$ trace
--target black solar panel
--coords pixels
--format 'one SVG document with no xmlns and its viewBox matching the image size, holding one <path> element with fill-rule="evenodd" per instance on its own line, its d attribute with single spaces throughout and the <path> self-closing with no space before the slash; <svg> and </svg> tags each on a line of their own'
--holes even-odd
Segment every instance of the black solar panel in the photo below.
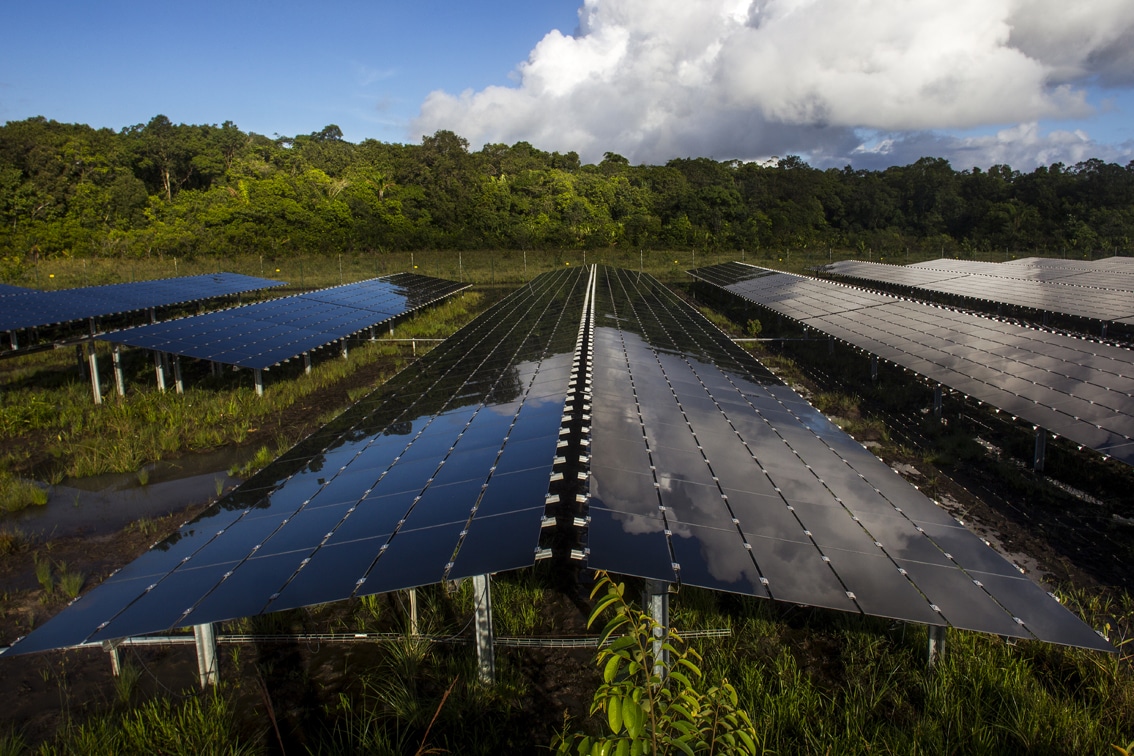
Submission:
<svg viewBox="0 0 1134 756">
<path fill-rule="evenodd" d="M 0 331 L 11 331 L 66 323 L 225 296 L 253 290 L 282 286 L 282 282 L 230 273 L 218 273 L 186 277 L 50 291 L 27 290 L 18 297 L 0 297 Z"/>
<path fill-rule="evenodd" d="M 567 392 L 586 279 L 580 269 L 550 274 L 517 291 L 384 386 L 263 470 L 224 499 L 85 596 L 13 650 L 24 652 L 134 635 L 420 585 L 533 565 Z"/>
<path fill-rule="evenodd" d="M 117 343 L 253 369 L 265 369 L 355 334 L 464 289 L 468 285 L 415 274 L 397 274 L 389 276 L 210 313 L 107 333 L 99 337 Z"/>
<path fill-rule="evenodd" d="M 577 470 L 559 468 L 566 478 L 586 480 L 586 558 L 591 568 L 814 606 L 1102 649 L 1109 645 L 982 542 L 841 431 L 656 280 L 644 275 L 600 268 L 591 280 L 579 269 L 546 274 L 523 287 L 430 353 L 13 647 L 16 654 L 165 630 L 527 566 L 534 563 L 559 444 L 567 433 L 590 445 Z M 580 398 L 590 405 L 589 427 L 564 424 L 565 408 Z"/>
<path fill-rule="evenodd" d="M 757 362 L 655 280 L 632 273 L 604 269 L 595 296 L 588 565 L 642 577 L 904 620 L 1103 649 L 1110 647 L 993 550 L 764 370 Z M 753 275 L 746 282 L 766 286 L 771 276 Z"/>
<path fill-rule="evenodd" d="M 787 273 L 771 272 L 735 262 L 692 271 L 694 276 L 883 358 L 1084 446 L 1128 464 L 1134 464 L 1134 353 L 1127 349 L 1043 331 Z"/>
<path fill-rule="evenodd" d="M 825 266 L 824 271 L 839 278 L 888 284 L 924 292 L 937 293 L 1102 321 L 1113 321 L 1134 316 L 1134 276 L 1104 271 L 1087 272 L 1077 269 L 980 263 L 947 260 L 908 266 L 890 265 L 863 261 L 845 260 Z"/>
<path fill-rule="evenodd" d="M 13 285 L 0 283 L 0 296 L 4 296 L 14 294 L 24 294 L 33 291 L 27 288 Z"/>
</svg>

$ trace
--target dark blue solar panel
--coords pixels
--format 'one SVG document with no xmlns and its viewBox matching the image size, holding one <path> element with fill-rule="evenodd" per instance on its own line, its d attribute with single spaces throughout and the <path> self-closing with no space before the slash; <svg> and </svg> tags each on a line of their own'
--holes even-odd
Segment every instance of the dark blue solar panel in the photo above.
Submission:
<svg viewBox="0 0 1134 756">
<path fill-rule="evenodd" d="M 248 368 L 265 369 L 365 331 L 390 319 L 455 293 L 467 287 L 458 283 L 409 274 L 371 280 L 182 319 L 132 328 L 104 335 L 108 341 Z"/>
<path fill-rule="evenodd" d="M 0 332 L 45 326 L 83 320 L 219 297 L 253 290 L 282 286 L 282 282 L 230 273 L 216 273 L 196 276 L 52 291 L 27 290 L 19 297 L 0 297 Z"/>
</svg>

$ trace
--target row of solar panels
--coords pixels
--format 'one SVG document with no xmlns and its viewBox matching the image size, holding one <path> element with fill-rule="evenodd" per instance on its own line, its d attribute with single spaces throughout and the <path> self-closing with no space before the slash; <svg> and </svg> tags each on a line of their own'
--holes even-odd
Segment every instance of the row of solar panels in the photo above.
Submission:
<svg viewBox="0 0 1134 756">
<path fill-rule="evenodd" d="M 1115 272 L 1087 272 L 1060 268 L 944 260 L 908 266 L 849 260 L 843 260 L 823 267 L 824 273 L 843 279 L 886 284 L 914 291 L 936 293 L 1026 308 L 1033 310 L 1106 322 L 1134 323 L 1134 275 Z M 1114 258 L 1118 260 L 1134 260 L 1134 258 Z"/>
<path fill-rule="evenodd" d="M 532 565 L 547 539 L 547 513 L 566 505 L 586 525 L 576 534 L 589 567 L 669 582 L 910 621 L 1109 650 L 1111 646 L 982 541 L 841 431 L 654 278 L 602 267 L 549 272 L 514 292 L 413 365 L 14 646 L 17 654 L 197 625 Z M 581 493 L 557 504 L 550 490 L 574 480 Z M 589 422 L 566 422 L 568 408 L 589 407 Z M 565 448 L 590 449 L 574 463 L 558 455 Z"/>
<path fill-rule="evenodd" d="M 9 332 L 88 320 L 209 299 L 285 285 L 278 281 L 224 272 L 203 275 L 48 291 L 29 289 L 20 289 L 0 296 L 0 331 Z"/>
<path fill-rule="evenodd" d="M 409 273 L 400 273 L 341 286 L 103 334 L 99 338 L 115 343 L 253 369 L 268 369 L 283 362 L 358 333 L 467 288 L 465 284 Z"/>
<path fill-rule="evenodd" d="M 1016 325 L 838 284 L 736 263 L 730 263 L 692 271 L 695 277 L 949 387 L 1063 437 L 1128 464 L 1134 464 L 1134 353 L 1127 349 Z"/>
</svg>

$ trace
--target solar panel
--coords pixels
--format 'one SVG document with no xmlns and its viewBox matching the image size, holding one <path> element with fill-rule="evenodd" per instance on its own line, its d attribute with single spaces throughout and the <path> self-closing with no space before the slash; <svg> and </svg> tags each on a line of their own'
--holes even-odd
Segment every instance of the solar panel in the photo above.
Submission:
<svg viewBox="0 0 1134 756">
<path fill-rule="evenodd" d="M 0 331 L 11 331 L 73 322 L 230 295 L 253 290 L 282 286 L 282 282 L 230 273 L 217 273 L 185 277 L 49 291 L 30 290 L 18 297 L 0 297 Z"/>
<path fill-rule="evenodd" d="M 726 290 L 888 360 L 1045 429 L 1125 463 L 1134 465 L 1134 353 L 1127 349 L 1011 324 L 931 305 L 915 303 L 830 282 L 783 273 L 753 275 L 752 266 L 730 263 L 692 271 L 694 276 Z"/>
<path fill-rule="evenodd" d="M 533 564 L 561 425 L 585 284 L 581 269 L 550 274 L 518 290 L 335 420 L 317 432 L 14 647 L 17 653 L 122 637 L 330 601 Z"/>
<path fill-rule="evenodd" d="M 268 369 L 285 361 L 351 336 L 464 289 L 468 285 L 414 274 L 397 274 L 360 282 L 189 317 L 126 329 L 101 335 L 101 339 L 121 344 L 253 369 Z"/>
<path fill-rule="evenodd" d="M 1134 316 L 1134 276 L 1104 271 L 1090 272 L 1072 268 L 1037 266 L 1009 266 L 993 263 L 974 263 L 970 261 L 939 261 L 907 266 L 890 265 L 863 261 L 843 260 L 823 267 L 824 272 L 842 279 L 888 284 L 917 291 L 949 295 L 1101 321 L 1113 321 Z"/>
<path fill-rule="evenodd" d="M 641 577 L 897 619 L 1103 649 L 1109 646 L 988 546 L 777 381 L 752 358 L 655 280 L 634 273 L 602 270 L 595 300 L 589 512 L 588 565 Z M 767 285 L 769 276 L 751 276 L 747 281 Z M 1040 595 L 1046 598 L 1033 609 L 1029 603 Z"/>
<path fill-rule="evenodd" d="M 0 283 L 0 296 L 29 293 L 31 290 L 27 288 L 13 285 Z"/>
<path fill-rule="evenodd" d="M 624 574 L 832 609 L 1110 650 L 1104 641 L 987 546 L 856 443 L 649 275 L 599 268 L 589 281 L 580 269 L 546 274 L 520 289 L 135 561 L 13 646 L 12 653 L 24 653 L 201 624 L 521 567 L 534 563 L 560 441 L 587 442 L 588 454 L 554 474 L 585 482 L 586 564 Z M 590 406 L 588 426 L 565 424 L 567 407 Z"/>
</svg>

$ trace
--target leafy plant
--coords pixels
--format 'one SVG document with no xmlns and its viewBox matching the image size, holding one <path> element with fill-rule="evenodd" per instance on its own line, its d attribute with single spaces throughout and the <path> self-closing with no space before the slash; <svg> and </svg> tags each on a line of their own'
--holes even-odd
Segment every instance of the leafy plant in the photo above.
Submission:
<svg viewBox="0 0 1134 756">
<path fill-rule="evenodd" d="M 654 641 L 667 633 L 653 617 L 625 600 L 625 584 L 617 583 L 601 571 L 590 598 L 598 598 L 587 625 L 597 623 L 609 610 L 612 614 L 601 633 L 596 663 L 603 672 L 603 682 L 592 697 L 591 716 L 602 714 L 609 733 L 598 737 L 582 734 L 558 737 L 557 753 L 586 755 L 613 754 L 755 754 L 761 750 L 750 716 L 738 703 L 737 691 L 726 680 L 706 688 L 699 655 L 670 630 L 660 645 Z"/>
</svg>

